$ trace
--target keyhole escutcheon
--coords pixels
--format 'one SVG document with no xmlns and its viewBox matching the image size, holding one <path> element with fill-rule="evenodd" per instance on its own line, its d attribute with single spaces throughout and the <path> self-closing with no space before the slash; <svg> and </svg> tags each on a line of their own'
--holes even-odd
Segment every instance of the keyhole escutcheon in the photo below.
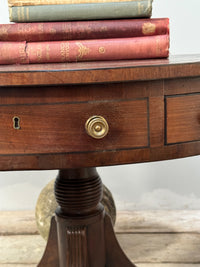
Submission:
<svg viewBox="0 0 200 267">
<path fill-rule="evenodd" d="M 14 116 L 13 119 L 13 128 L 18 130 L 19 128 L 20 130 L 20 118 L 18 116 Z"/>
</svg>

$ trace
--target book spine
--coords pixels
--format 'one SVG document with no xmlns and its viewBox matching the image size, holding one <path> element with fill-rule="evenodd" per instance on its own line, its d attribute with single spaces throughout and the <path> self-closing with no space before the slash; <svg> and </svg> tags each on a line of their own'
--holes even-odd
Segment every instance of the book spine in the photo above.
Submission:
<svg viewBox="0 0 200 267">
<path fill-rule="evenodd" d="M 162 18 L 160 19 L 133 19 L 111 20 L 102 20 L 100 24 L 99 21 L 84 21 L 62 22 L 58 22 L 50 23 L 52 22 L 40 23 L 26 23 L 4 24 L 0 24 L 0 41 L 26 41 L 30 42 L 43 41 L 53 41 L 72 40 L 81 39 L 79 40 L 92 39 L 117 38 L 134 37 L 169 34 L 169 18 Z"/>
<path fill-rule="evenodd" d="M 28 6 L 17 7 L 13 7 L 9 8 L 10 14 L 10 21 L 15 22 L 34 22 L 55 21 L 78 20 L 84 20 L 107 19 L 128 18 L 151 17 L 152 8 L 151 1 L 147 0 L 142 0 L 138 2 L 133 1 L 129 2 L 116 2 L 98 3 L 82 4 L 54 5 Z"/>
<path fill-rule="evenodd" d="M 0 42 L 0 64 L 26 64 L 30 61 L 28 61 L 28 57 L 26 51 L 26 42 Z"/>
<path fill-rule="evenodd" d="M 73 4 L 90 3 L 98 3 L 113 2 L 117 2 L 117 0 L 8 0 L 8 4 L 10 7 L 15 6 L 26 6 L 43 5 L 56 5 L 61 4 L 59 5 L 66 4 Z M 119 0 L 122 1 L 133 1 L 138 2 L 141 0 Z"/>
<path fill-rule="evenodd" d="M 110 39 L 88 40 L 67 41 L 51 42 L 31 42 L 26 44 L 26 52 L 28 59 L 27 61 L 20 62 L 18 58 L 16 63 L 26 64 L 27 63 L 53 63 L 70 62 L 87 61 L 110 60 L 135 59 L 163 58 L 168 57 L 169 49 L 169 34 L 165 35 L 151 36 L 144 37 L 122 38 Z M 5 58 L 0 62 L 1 64 L 13 64 L 13 61 L 10 63 L 10 54 L 7 63 Z M 15 42 L 13 42 L 13 52 L 15 49 Z"/>
</svg>

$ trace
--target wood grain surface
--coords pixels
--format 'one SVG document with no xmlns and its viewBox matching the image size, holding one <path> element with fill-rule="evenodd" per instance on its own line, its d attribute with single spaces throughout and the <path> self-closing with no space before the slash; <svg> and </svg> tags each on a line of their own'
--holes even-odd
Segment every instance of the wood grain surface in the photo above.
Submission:
<svg viewBox="0 0 200 267">
<path fill-rule="evenodd" d="M 200 140 L 200 93 L 193 93 L 195 94 L 178 95 L 170 97 L 166 97 L 166 123 L 167 121 L 166 129 L 167 133 L 166 142 L 168 144 Z"/>
<path fill-rule="evenodd" d="M 163 160 L 191 156 L 200 154 L 200 128 L 199 113 L 200 100 L 199 96 L 200 90 L 200 55 L 187 55 L 185 56 L 173 56 L 168 59 L 129 61 L 96 62 L 71 64 L 43 64 L 27 66 L 0 66 L 0 103 L 1 111 L 0 142 L 1 146 L 0 153 L 0 170 L 56 169 L 99 166 Z M 110 130 L 107 136 L 100 140 L 95 140 L 88 136 L 84 128 L 85 120 L 94 115 L 104 116 L 110 126 Z M 20 117 L 20 130 L 13 129 L 13 116 Z"/>
<path fill-rule="evenodd" d="M 94 83 L 111 82 L 145 80 L 154 80 L 167 78 L 198 76 L 200 75 L 200 55 L 185 55 L 181 56 L 172 56 L 167 59 L 145 60 L 131 60 L 109 61 L 81 63 L 53 64 L 36 64 L 25 66 L 14 65 L 8 66 L 0 66 L 0 86 L 33 85 L 43 85 L 52 84 L 56 85 L 63 84 L 75 84 Z"/>
<path fill-rule="evenodd" d="M 83 102 L 69 103 L 44 104 L 12 105 L 2 105 L 0 109 L 0 124 L 4 126 L 1 127 L 0 142 L 0 154 L 9 154 L 60 153 L 97 151 L 130 148 L 148 147 L 149 143 L 148 138 L 148 104 L 147 99 L 142 98 L 140 99 L 125 101 L 95 101 L 88 103 Z M 93 139 L 85 132 L 85 124 L 88 119 L 95 115 L 101 115 L 107 120 L 109 127 L 109 132 L 107 136 L 101 140 Z M 13 127 L 13 119 L 16 115 L 20 120 L 20 129 L 16 131 Z"/>
</svg>

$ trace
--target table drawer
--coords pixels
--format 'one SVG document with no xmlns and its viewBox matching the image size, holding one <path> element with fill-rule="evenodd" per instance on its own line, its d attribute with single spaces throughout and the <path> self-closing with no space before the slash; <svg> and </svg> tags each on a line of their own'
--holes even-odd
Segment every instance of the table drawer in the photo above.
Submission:
<svg viewBox="0 0 200 267">
<path fill-rule="evenodd" d="M 149 145 L 148 104 L 148 98 L 142 98 L 138 99 L 109 101 L 65 103 L 52 103 L 48 104 L 0 105 L 0 154 L 31 154 L 73 152 L 91 152 L 89 151 L 124 149 L 146 147 Z M 109 132 L 103 139 L 94 139 L 86 133 L 85 126 L 86 121 L 93 115 L 99 115 L 104 117 L 108 123 L 109 127 Z"/>
<path fill-rule="evenodd" d="M 166 143 L 169 144 L 185 142 L 198 141 L 200 140 L 200 93 L 195 93 L 193 94 L 183 95 L 179 95 L 166 97 L 166 103 L 165 101 L 166 107 Z"/>
</svg>

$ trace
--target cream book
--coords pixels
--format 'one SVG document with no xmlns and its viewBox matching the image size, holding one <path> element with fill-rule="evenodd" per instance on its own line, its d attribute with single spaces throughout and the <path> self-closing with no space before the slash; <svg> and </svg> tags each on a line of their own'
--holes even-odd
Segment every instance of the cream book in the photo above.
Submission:
<svg viewBox="0 0 200 267">
<path fill-rule="evenodd" d="M 91 3 L 98 3 L 115 2 L 119 2 L 119 0 L 8 0 L 8 4 L 10 7 L 15 6 L 28 6 L 45 5 L 57 5 L 70 4 L 74 4 Z M 120 2 L 141 2 L 142 5 L 142 0 L 120 0 Z"/>
</svg>

